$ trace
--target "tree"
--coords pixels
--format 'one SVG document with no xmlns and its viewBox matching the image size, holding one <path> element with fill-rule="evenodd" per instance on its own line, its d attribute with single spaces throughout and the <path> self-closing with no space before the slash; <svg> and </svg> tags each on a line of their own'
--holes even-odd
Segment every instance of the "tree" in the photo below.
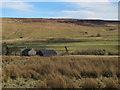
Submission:
<svg viewBox="0 0 120 90">
<path fill-rule="evenodd" d="M 98 33 L 96 36 L 96 37 L 100 37 L 102 35 Z"/>
<path fill-rule="evenodd" d="M 4 53 L 2 54 L 9 55 L 9 48 L 7 44 L 5 43 L 7 42 L 3 43 L 3 49 L 4 47 L 3 51 Z"/>
</svg>

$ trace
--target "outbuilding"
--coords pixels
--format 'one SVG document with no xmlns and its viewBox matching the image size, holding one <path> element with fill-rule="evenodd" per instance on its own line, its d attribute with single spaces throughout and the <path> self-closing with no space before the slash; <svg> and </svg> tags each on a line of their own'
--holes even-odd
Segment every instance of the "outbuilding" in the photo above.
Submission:
<svg viewBox="0 0 120 90">
<path fill-rule="evenodd" d="M 35 56 L 37 52 L 33 49 L 24 49 L 21 54 L 23 56 Z"/>
<path fill-rule="evenodd" d="M 36 54 L 40 56 L 53 56 L 57 55 L 56 51 L 52 50 L 39 50 L 39 52 L 38 50 Z"/>
</svg>

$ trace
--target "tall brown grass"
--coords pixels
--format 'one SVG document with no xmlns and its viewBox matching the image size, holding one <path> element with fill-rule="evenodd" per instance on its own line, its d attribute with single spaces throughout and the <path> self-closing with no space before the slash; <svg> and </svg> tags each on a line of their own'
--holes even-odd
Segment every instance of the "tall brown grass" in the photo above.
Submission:
<svg viewBox="0 0 120 90">
<path fill-rule="evenodd" d="M 28 57 L 10 56 L 4 56 L 3 59 L 3 82 L 4 84 L 8 83 L 9 80 L 16 80 L 19 78 L 23 78 L 28 80 L 31 79 L 35 81 L 36 83 L 36 87 L 40 87 L 57 88 L 70 88 L 68 87 L 75 88 L 79 88 L 79 87 L 83 88 L 88 87 L 92 88 L 111 87 L 115 88 L 119 86 L 118 85 L 117 78 L 118 80 L 117 74 L 119 74 L 118 69 L 118 57 L 97 56 L 99 57 L 94 56 L 88 57 L 90 56 L 61 56 L 43 57 L 36 56 Z M 111 78 L 110 80 L 106 81 L 105 80 L 109 78 Z M 105 77 L 101 80 L 99 78 L 101 77 Z"/>
</svg>

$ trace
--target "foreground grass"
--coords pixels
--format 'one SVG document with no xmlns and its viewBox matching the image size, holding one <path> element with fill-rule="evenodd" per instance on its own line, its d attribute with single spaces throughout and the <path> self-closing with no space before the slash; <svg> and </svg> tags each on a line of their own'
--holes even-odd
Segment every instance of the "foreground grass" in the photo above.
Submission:
<svg viewBox="0 0 120 90">
<path fill-rule="evenodd" d="M 29 57 L 9 56 L 3 56 L 3 87 L 29 87 L 44 88 L 42 87 L 49 88 L 61 88 L 59 87 L 66 88 L 118 88 L 119 85 L 118 80 L 119 76 L 118 69 L 118 57 L 116 56 L 92 56 L 61 56 L 45 57 L 41 57 L 35 56 Z"/>
</svg>

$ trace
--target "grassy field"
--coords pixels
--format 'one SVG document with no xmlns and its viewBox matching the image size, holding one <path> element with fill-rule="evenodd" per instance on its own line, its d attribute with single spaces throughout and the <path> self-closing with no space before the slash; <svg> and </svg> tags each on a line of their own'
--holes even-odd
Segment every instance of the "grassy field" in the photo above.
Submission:
<svg viewBox="0 0 120 90">
<path fill-rule="evenodd" d="M 50 41 L 46 42 L 48 41 L 42 42 L 38 42 L 40 41 L 34 42 L 30 42 L 16 43 L 8 44 L 8 45 L 10 48 L 19 47 L 21 52 L 27 45 L 28 48 L 41 49 L 52 49 L 58 52 L 58 53 L 65 52 L 64 46 L 67 46 L 70 53 L 72 52 L 84 50 L 89 49 L 105 49 L 107 51 L 117 53 L 118 51 L 118 42 L 116 41 L 106 41 L 98 40 L 100 41 L 92 40 L 81 40 L 83 39 L 79 40 L 74 41 L 76 40 L 68 41 L 66 41 L 64 40 L 60 42 L 59 38 L 58 41 Z"/>
<path fill-rule="evenodd" d="M 69 52 L 73 52 L 87 49 L 104 49 L 108 52 L 118 53 L 118 24 L 108 24 L 110 23 L 103 25 L 100 24 L 96 25 L 91 25 L 91 23 L 88 25 L 79 25 L 75 23 L 63 23 L 55 22 L 55 20 L 52 20 L 52 23 L 49 19 L 47 20 L 46 18 L 45 22 L 28 22 L 30 23 L 25 22 L 14 22 L 14 20 L 13 20 L 10 22 L 7 21 L 3 19 L 3 25 L 2 23 L 3 31 L 3 42 L 11 43 L 13 44 L 9 44 L 8 43 L 9 47 L 21 47 L 19 51 L 26 47 L 31 48 L 42 49 L 40 48 L 49 49 L 53 49 L 57 51 L 59 53 L 65 52 L 64 46 L 67 46 L 69 50 Z M 28 21 L 30 21 L 33 19 L 29 20 L 28 18 Z M 17 20 L 19 21 L 19 19 L 15 19 Z M 41 18 L 40 21 L 42 21 Z M 99 35 L 101 36 L 96 36 Z"/>
<path fill-rule="evenodd" d="M 50 22 L 42 23 L 27 23 L 21 22 L 23 23 L 17 22 L 4 22 L 2 26 L 3 28 L 3 37 L 7 39 L 12 39 L 21 37 L 28 38 L 43 38 L 47 37 L 47 38 L 51 37 L 49 38 L 72 38 L 70 37 L 75 38 L 81 38 L 79 37 L 84 36 L 86 35 L 85 32 L 87 32 L 87 35 L 91 35 L 95 35 L 99 33 L 100 34 L 104 36 L 105 35 L 117 35 L 118 33 L 117 25 L 113 26 L 105 27 L 107 26 L 87 26 L 72 24 L 68 23 L 70 24 L 62 23 L 48 23 Z M 115 30 L 108 30 L 111 28 L 115 28 Z"/>
<path fill-rule="evenodd" d="M 120 86 L 119 79 L 120 75 L 118 71 L 118 45 L 119 47 L 118 40 L 118 24 L 109 22 L 104 23 L 99 23 L 99 21 L 93 20 L 89 22 L 83 23 L 68 23 L 76 20 L 72 20 L 64 19 L 59 20 L 53 19 L 3 19 L 2 27 L 3 29 L 3 54 L 5 51 L 5 46 L 7 45 L 9 49 L 9 56 L 3 56 L 2 64 L 3 68 L 3 87 L 6 88 L 29 88 L 27 87 L 34 88 L 98 88 L 117 88 Z M 58 54 L 57 56 L 46 57 L 36 56 L 27 57 L 23 56 L 20 56 L 20 52 L 27 47 L 27 48 L 42 49 L 51 49 L 55 50 Z M 72 55 L 72 53 L 77 53 L 82 51 L 89 52 L 93 50 L 92 52 L 97 52 L 94 50 L 98 50 L 97 53 L 100 51 L 98 49 L 102 50 L 104 49 L 106 54 L 102 55 Z M 70 54 L 61 56 L 65 51 L 65 47 L 66 45 Z M 66 24 L 65 21 L 70 21 Z M 107 54 L 111 52 L 113 54 Z"/>
<path fill-rule="evenodd" d="M 4 56 L 3 59 L 3 87 L 6 88 L 6 87 L 13 88 L 24 88 L 28 87 L 35 88 L 118 88 L 119 84 L 118 81 L 118 79 L 120 75 L 118 71 L 118 57 L 116 56 L 62 56 L 42 57 L 34 56 L 30 57 L 10 56 Z"/>
</svg>

